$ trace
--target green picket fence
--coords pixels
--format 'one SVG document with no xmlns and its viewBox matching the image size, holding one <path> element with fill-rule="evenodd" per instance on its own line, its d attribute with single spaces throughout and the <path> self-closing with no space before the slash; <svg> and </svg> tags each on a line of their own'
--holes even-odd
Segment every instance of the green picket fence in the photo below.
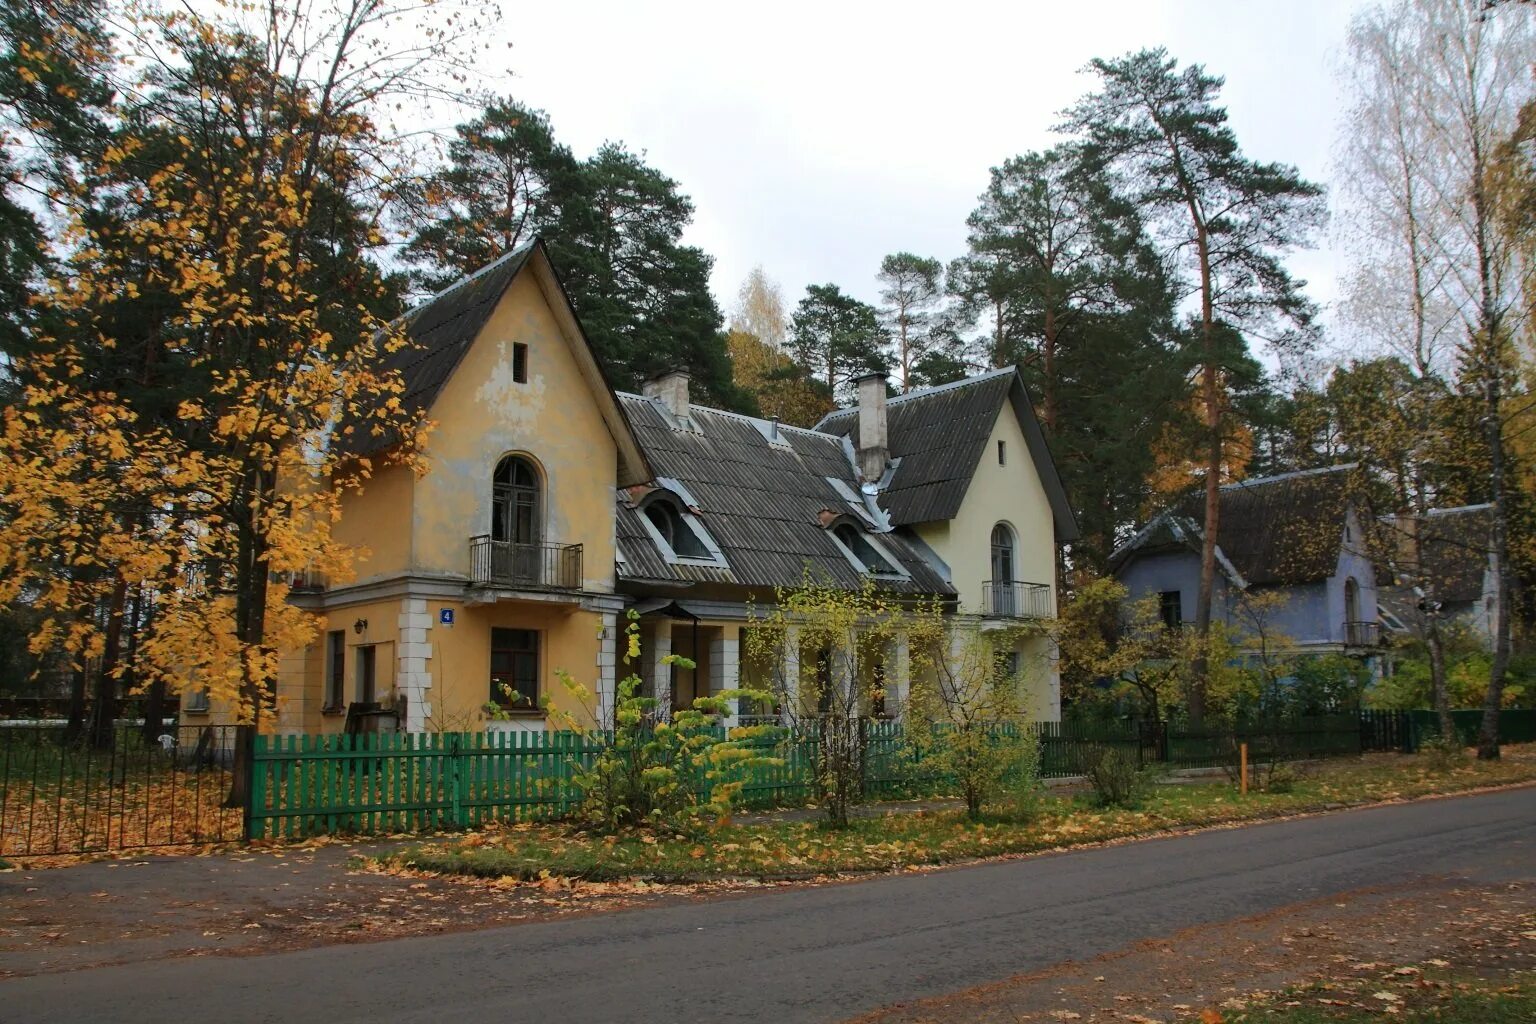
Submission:
<svg viewBox="0 0 1536 1024">
<path fill-rule="evenodd" d="M 257 736 L 254 746 L 249 829 L 252 838 L 330 833 L 394 833 L 472 827 L 492 821 L 546 820 L 566 816 L 579 804 L 580 794 L 572 782 L 574 770 L 599 749 L 592 740 L 570 732 Z"/>
<path fill-rule="evenodd" d="M 1536 709 L 1505 709 L 1499 712 L 1499 743 L 1515 743 L 1536 742 Z M 1484 713 L 1480 708 L 1451 711 L 1454 725 L 1464 747 L 1476 745 L 1481 728 Z M 1431 710 L 1415 710 L 1409 712 L 1417 740 L 1438 736 L 1440 731 L 1437 713 Z"/>
<path fill-rule="evenodd" d="M 253 745 L 249 829 L 252 838 L 342 833 L 385 834 L 469 828 L 488 823 L 552 820 L 570 815 L 583 799 L 574 775 L 599 751 L 607 736 L 542 732 L 257 736 Z M 1000 726 L 1006 731 L 1027 727 L 1039 740 L 1043 778 L 1082 776 L 1105 749 L 1118 749 L 1139 763 L 1165 761 L 1174 767 L 1217 766 L 1235 763 L 1239 743 L 1249 743 L 1251 759 L 1311 757 L 1359 753 L 1362 729 L 1354 715 L 1189 730 L 1165 727 L 1158 723 L 1036 723 Z M 813 803 L 821 738 L 814 723 L 792 735 L 761 740 L 764 759 L 741 767 L 739 805 L 753 810 Z M 864 790 L 867 799 L 897 799 L 949 793 L 954 787 L 907 738 L 902 723 L 869 719 L 861 722 Z M 714 783 L 708 765 L 700 765 L 693 785 L 703 799 Z"/>
</svg>

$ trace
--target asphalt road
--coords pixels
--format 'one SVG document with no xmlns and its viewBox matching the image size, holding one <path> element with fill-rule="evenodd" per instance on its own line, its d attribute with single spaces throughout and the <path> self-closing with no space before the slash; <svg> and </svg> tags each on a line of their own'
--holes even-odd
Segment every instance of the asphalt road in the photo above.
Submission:
<svg viewBox="0 0 1536 1024">
<path fill-rule="evenodd" d="M 1182 928 L 1242 916 L 1338 892 L 1441 874 L 1492 882 L 1536 877 L 1536 787 L 1480 796 L 1410 804 L 950 870 L 456 934 L 247 958 L 201 957 L 0 981 L 0 1023 L 66 1022 L 269 1021 L 379 1022 L 504 1021 L 698 1021 L 831 1022 L 890 1002 L 937 995 L 1071 959 L 1081 959 Z"/>
</svg>

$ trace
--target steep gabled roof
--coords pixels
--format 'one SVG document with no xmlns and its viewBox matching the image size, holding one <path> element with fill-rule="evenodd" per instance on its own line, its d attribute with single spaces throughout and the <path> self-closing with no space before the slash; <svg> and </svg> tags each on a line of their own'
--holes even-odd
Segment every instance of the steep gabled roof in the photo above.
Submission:
<svg viewBox="0 0 1536 1024">
<path fill-rule="evenodd" d="M 641 514 L 622 495 L 617 502 L 617 530 L 621 556 L 621 581 L 714 583 L 762 590 L 800 585 L 808 565 L 817 579 L 855 588 L 867 577 L 849 562 L 820 520 L 823 510 L 864 521 L 850 497 L 861 506 L 849 448 L 842 438 L 694 405 L 690 407 L 687 426 L 678 424 L 658 400 L 622 393 L 619 402 L 659 479 L 681 483 L 700 521 L 720 548 L 728 567 L 669 562 L 663 557 L 641 522 Z M 953 591 L 938 572 L 897 532 L 870 533 L 907 575 L 872 577 L 881 588 L 903 593 L 952 595 Z"/>
<path fill-rule="evenodd" d="M 400 402 L 407 413 L 427 413 L 480 334 L 507 290 L 526 268 L 534 271 L 544 294 L 563 331 L 573 338 L 573 355 L 619 448 L 622 484 L 641 482 L 651 474 L 618 406 L 616 395 L 593 351 L 549 258 L 543 240 L 536 238 L 446 288 L 404 314 L 396 324 L 403 326 L 409 343 L 380 357 L 381 368 L 399 372 L 404 388 Z M 361 455 L 385 448 L 395 439 L 354 434 L 339 442 L 349 453 Z"/>
<path fill-rule="evenodd" d="M 1358 466 L 1351 464 L 1248 480 L 1221 487 L 1217 559 L 1238 586 L 1316 582 L 1327 579 L 1336 572 L 1350 496 L 1351 476 Z M 1138 554 L 1181 548 L 1199 552 L 1204 538 L 1204 493 L 1192 495 L 1175 508 L 1159 514 L 1110 558 L 1116 571 Z"/>
<path fill-rule="evenodd" d="M 1424 562 L 1422 567 L 1408 567 L 1415 577 L 1432 583 L 1438 600 L 1449 603 L 1464 603 L 1478 600 L 1483 596 L 1484 578 L 1489 567 L 1492 548 L 1493 509 L 1489 503 L 1431 511 L 1417 522 Z M 1387 519 L 1381 523 L 1391 533 L 1390 542 L 1403 555 L 1402 562 L 1409 562 L 1412 558 L 1411 524 L 1398 525 L 1399 520 Z"/>
<path fill-rule="evenodd" d="M 1005 401 L 1011 402 L 1052 509 L 1057 542 L 1066 542 L 1077 538 L 1077 527 L 1064 489 L 1022 381 L 1015 369 L 1006 368 L 928 389 L 918 390 L 890 399 L 887 406 L 888 446 L 893 460 L 900 460 L 887 486 L 881 491 L 880 502 L 895 525 L 907 525 L 956 517 Z M 852 438 L 857 433 L 858 411 L 856 407 L 831 412 L 816 426 L 817 430 Z"/>
</svg>

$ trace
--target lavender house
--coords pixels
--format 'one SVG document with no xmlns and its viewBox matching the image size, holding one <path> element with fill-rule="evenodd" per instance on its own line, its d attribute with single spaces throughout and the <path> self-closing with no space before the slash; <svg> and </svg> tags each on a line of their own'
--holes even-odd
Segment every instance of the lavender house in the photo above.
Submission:
<svg viewBox="0 0 1536 1024">
<path fill-rule="evenodd" d="M 1344 653 L 1370 658 L 1380 647 L 1376 575 L 1362 532 L 1362 521 L 1351 501 L 1351 479 L 1358 467 L 1352 464 L 1248 480 L 1222 487 L 1211 621 L 1224 623 L 1238 633 L 1252 632 L 1261 616 L 1263 629 L 1304 653 Z M 1171 627 L 1194 621 L 1199 585 L 1205 502 L 1203 493 L 1155 517 L 1113 555 L 1112 568 L 1134 600 L 1157 594 L 1165 622 Z M 1253 599 L 1268 593 L 1276 596 L 1260 602 Z"/>
</svg>

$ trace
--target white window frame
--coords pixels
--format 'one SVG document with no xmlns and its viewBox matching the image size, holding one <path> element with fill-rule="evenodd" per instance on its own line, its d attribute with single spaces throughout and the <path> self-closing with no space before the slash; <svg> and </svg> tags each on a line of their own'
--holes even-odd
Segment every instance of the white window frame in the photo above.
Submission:
<svg viewBox="0 0 1536 1024">
<path fill-rule="evenodd" d="M 862 574 L 875 579 L 895 578 L 910 579 L 910 573 L 897 562 L 873 534 L 863 528 L 853 516 L 841 516 L 826 526 L 827 533 L 850 564 Z M 859 532 L 862 538 L 885 563 L 891 571 L 887 572 L 878 572 L 867 567 L 836 533 L 841 526 L 846 526 Z"/>
<path fill-rule="evenodd" d="M 672 564 L 710 566 L 728 568 L 728 564 L 720 548 L 679 495 L 669 490 L 660 490 L 650 495 L 635 509 L 641 525 L 666 560 Z M 655 502 L 666 502 L 671 504 L 681 522 L 710 554 L 706 557 L 688 556 L 679 555 L 657 529 L 647 513 L 647 509 Z"/>
</svg>

